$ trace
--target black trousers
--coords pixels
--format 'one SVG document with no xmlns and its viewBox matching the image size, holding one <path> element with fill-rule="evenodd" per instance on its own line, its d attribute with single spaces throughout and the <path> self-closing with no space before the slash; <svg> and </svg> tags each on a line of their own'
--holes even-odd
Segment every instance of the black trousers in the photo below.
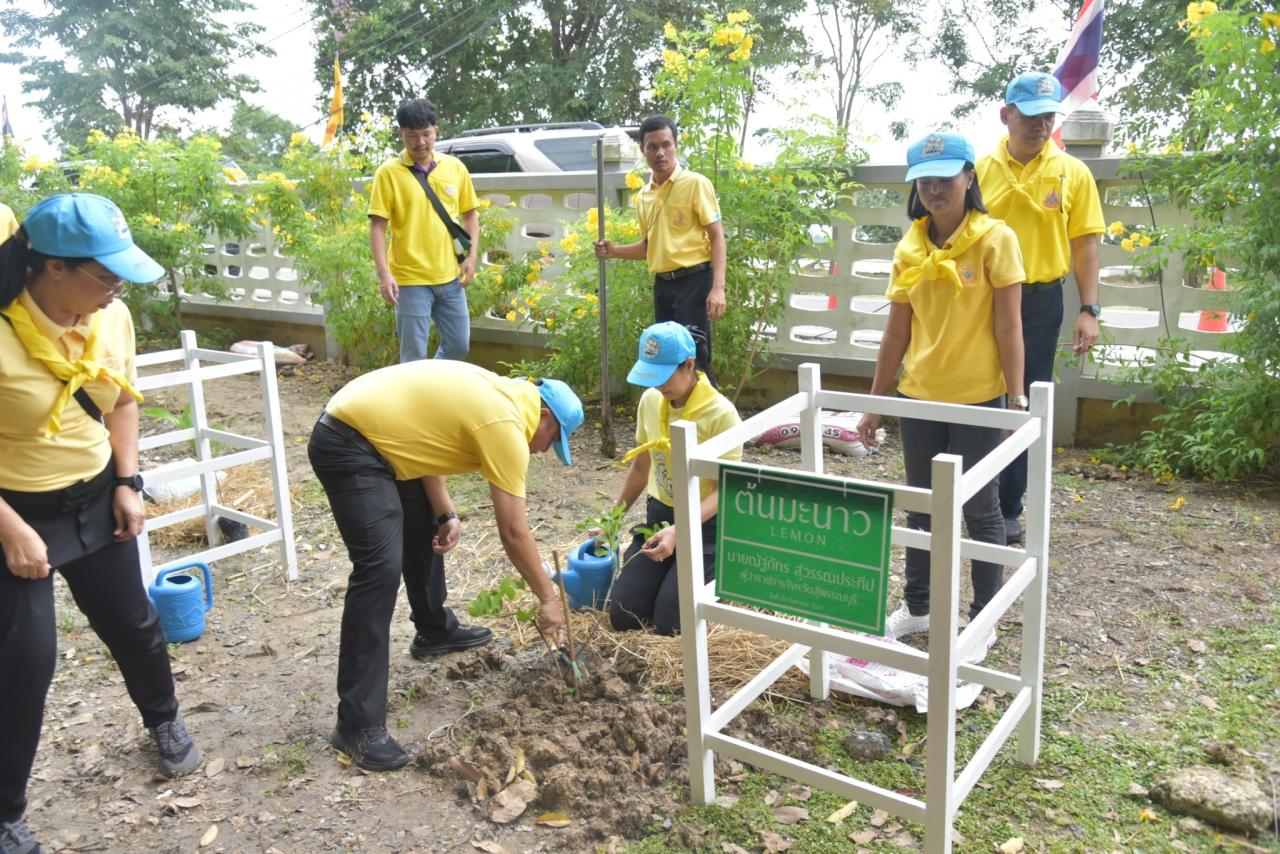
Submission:
<svg viewBox="0 0 1280 854">
<path fill-rule="evenodd" d="M 128 691 L 148 728 L 173 720 L 179 712 L 168 654 L 156 612 L 142 585 L 137 540 L 116 542 L 109 537 L 114 524 L 111 506 L 113 488 L 108 475 L 105 487 L 89 504 L 67 510 L 57 519 L 26 518 L 15 502 L 9 502 L 47 540 L 57 532 L 59 554 L 71 549 L 75 557 L 59 558 L 55 570 L 62 575 L 76 603 L 119 666 Z M 53 575 L 35 581 L 13 576 L 0 553 L 0 705 L 0 821 L 14 821 L 25 813 L 27 784 L 38 745 L 46 697 L 54 675 L 57 649 Z M 103 513 L 109 520 L 105 545 L 97 533 L 104 526 Z"/>
<path fill-rule="evenodd" d="M 361 437 L 347 438 L 320 422 L 313 429 L 308 451 L 312 467 L 325 491 L 352 564 L 342 617 L 337 683 L 339 725 L 350 728 L 384 726 L 386 721 L 390 628 L 400 583 L 403 576 L 417 631 L 430 640 L 443 640 L 459 626 L 451 610 L 443 606 L 447 595 L 443 557 L 432 552 L 431 541 L 437 530 L 434 515 L 420 481 L 397 481 L 388 463 Z"/>
<path fill-rule="evenodd" d="M 662 561 L 654 561 L 639 553 L 646 539 L 642 534 L 633 532 L 633 540 L 623 559 L 623 568 L 613 583 L 610 594 L 609 613 L 613 629 L 621 631 L 639 629 L 650 623 L 657 634 L 674 635 L 680 632 L 678 573 L 674 554 Z M 717 524 L 714 516 L 702 525 L 704 582 L 709 582 L 714 576 L 715 550 Z M 647 502 L 647 528 L 660 522 L 674 523 L 674 510 L 650 495 Z"/>
<path fill-rule="evenodd" d="M 712 371 L 712 332 L 706 302 L 712 286 L 712 270 L 708 268 L 678 279 L 670 280 L 654 277 L 654 313 L 655 323 L 676 321 L 688 328 L 695 342 L 697 368 L 705 373 L 714 386 L 714 375 Z"/>
</svg>

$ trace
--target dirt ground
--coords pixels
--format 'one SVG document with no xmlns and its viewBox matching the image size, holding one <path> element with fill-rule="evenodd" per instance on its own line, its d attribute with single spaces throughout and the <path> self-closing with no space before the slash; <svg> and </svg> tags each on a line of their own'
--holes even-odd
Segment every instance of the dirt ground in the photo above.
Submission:
<svg viewBox="0 0 1280 854">
<path fill-rule="evenodd" d="M 349 374 L 334 365 L 309 364 L 279 379 L 300 562 L 300 580 L 287 583 L 275 547 L 220 561 L 215 566 L 216 603 L 202 639 L 171 648 L 184 715 L 205 756 L 203 768 L 191 777 L 170 782 L 154 775 L 150 745 L 109 656 L 60 587 L 60 659 L 30 793 L 29 824 L 50 850 L 310 852 L 329 851 L 615 851 L 669 821 L 687 801 L 683 703 L 677 693 L 645 690 L 643 665 L 625 657 L 592 660 L 589 685 L 575 695 L 567 689 L 547 657 L 512 620 L 493 621 L 499 639 L 488 648 L 421 663 L 406 654 L 413 632 L 402 603 L 393 625 L 390 730 L 420 758 L 400 773 L 365 774 L 342 763 L 325 741 L 333 724 L 338 628 L 349 563 L 305 456 L 305 440 L 323 404 Z M 1088 452 L 1066 451 L 1056 457 L 1046 678 L 1128 690 L 1131 672 L 1149 662 L 1184 660 L 1195 653 L 1151 631 L 1147 615 L 1159 611 L 1198 628 L 1243 624 L 1275 604 L 1280 580 L 1280 491 L 1270 487 L 1224 488 L 1152 481 L 1091 462 Z M 542 546 L 566 551 L 582 538 L 575 523 L 603 509 L 615 494 L 623 472 L 599 455 L 592 413 L 573 446 L 577 465 L 565 471 L 550 454 L 535 459 L 530 472 L 530 523 Z M 482 481 L 459 477 L 451 485 L 465 522 L 463 543 L 449 560 L 451 603 L 461 612 L 479 590 L 512 573 L 496 537 Z M 207 386 L 210 421 L 232 430 L 260 436 L 260 392 L 254 378 L 237 377 Z M 476 798 L 527 774 L 532 803 L 517 820 L 499 824 Z M 898 481 L 901 463 L 892 434 L 882 454 L 861 461 L 829 456 L 828 471 Z M 748 720 L 755 738 L 779 744 L 804 740 L 801 734 L 756 709 Z M 795 467 L 799 457 L 790 451 L 749 451 L 748 456 Z M 616 431 L 619 449 L 630 447 L 631 422 L 622 413 Z M 182 399 L 161 394 L 150 402 L 181 410 Z M 1003 644 L 1017 645 L 1006 627 Z"/>
</svg>

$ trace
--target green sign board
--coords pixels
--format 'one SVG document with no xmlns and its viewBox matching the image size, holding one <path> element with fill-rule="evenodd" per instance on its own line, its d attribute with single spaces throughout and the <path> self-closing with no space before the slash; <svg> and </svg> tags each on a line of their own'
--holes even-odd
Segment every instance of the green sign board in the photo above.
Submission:
<svg viewBox="0 0 1280 854">
<path fill-rule="evenodd" d="M 750 466 L 721 463 L 720 471 L 717 526 L 716 591 L 720 598 L 883 636 L 888 585 L 893 499 L 893 490 L 852 484 L 840 479 L 802 473 L 769 471 Z"/>
</svg>

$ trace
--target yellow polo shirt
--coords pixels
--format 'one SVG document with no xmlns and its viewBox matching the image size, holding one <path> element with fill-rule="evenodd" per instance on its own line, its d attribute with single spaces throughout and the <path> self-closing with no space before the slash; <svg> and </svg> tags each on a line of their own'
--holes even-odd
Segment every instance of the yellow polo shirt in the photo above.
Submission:
<svg viewBox="0 0 1280 854">
<path fill-rule="evenodd" d="M 721 219 L 721 215 L 713 184 L 700 174 L 678 165 L 661 187 L 651 182 L 635 194 L 633 201 L 647 246 L 646 254 L 649 270 L 654 273 L 667 272 L 711 261 L 710 244 L 705 227 Z"/>
<path fill-rule="evenodd" d="M 1076 158 L 1064 152 L 1051 139 L 1034 159 L 1023 166 L 1009 155 L 1006 135 L 993 152 L 977 161 L 976 168 L 984 203 L 993 217 L 1004 220 L 1014 231 L 1020 244 L 1028 282 L 1051 281 L 1067 274 L 1073 265 L 1069 241 L 1085 235 L 1105 233 L 1105 225 L 1097 185 L 1088 168 Z"/>
<path fill-rule="evenodd" d="M 8 321 L 0 318 L 0 459 L 0 488 L 26 492 L 43 492 L 61 489 L 101 473 L 111 456 L 107 429 L 88 415 L 73 397 L 60 416 L 61 429 L 48 439 L 43 435 L 55 401 L 66 385 L 42 362 L 30 356 Z M 82 357 L 94 317 L 98 317 L 97 335 L 102 343 L 100 362 L 124 375 L 132 384 L 136 381 L 134 325 L 126 304 L 116 299 L 107 308 L 85 317 L 74 327 L 63 327 L 50 320 L 24 289 L 17 298 L 37 327 L 71 363 Z M 116 384 L 105 378 L 86 383 L 83 387 L 103 414 L 114 410 L 122 391 Z"/>
<path fill-rule="evenodd" d="M 0 202 L 0 242 L 5 241 L 17 231 L 19 225 L 11 208 Z"/>
<path fill-rule="evenodd" d="M 506 378 L 472 364 L 457 361 L 433 359 L 400 364 L 366 373 L 347 384 L 331 400 L 325 410 L 361 433 L 390 464 L 397 479 L 406 480 L 429 476 L 443 476 L 479 471 L 492 484 L 517 497 L 525 497 L 530 450 L 528 444 L 540 421 L 541 405 L 537 387 L 525 380 Z"/>
<path fill-rule="evenodd" d="M 703 373 L 699 372 L 697 385 L 682 408 L 664 406 L 665 400 L 658 388 L 649 388 L 642 395 L 637 411 L 636 441 L 638 445 L 661 438 L 670 438 L 670 424 L 682 420 L 693 420 L 696 425 L 698 442 L 703 442 L 740 423 L 740 418 L 733 404 L 710 384 Z M 674 506 L 672 487 L 670 451 L 655 448 L 648 450 L 651 460 L 647 488 L 648 493 L 668 506 Z M 705 499 L 718 486 L 713 479 L 700 478 L 700 498 Z M 727 460 L 742 460 L 742 445 L 721 456 Z M 667 410 L 664 424 L 663 409 Z"/>
<path fill-rule="evenodd" d="M 1021 284 L 1025 279 L 1017 238 L 1007 225 L 998 223 L 954 260 L 964 289 L 959 293 L 948 279 L 923 279 L 908 288 L 896 282 L 905 265 L 896 256 L 886 296 L 893 302 L 909 304 L 912 310 L 911 335 L 898 388 L 904 396 L 938 402 L 973 404 L 992 400 L 1007 391 L 994 332 L 994 289 Z M 929 250 L 937 248 L 929 241 Z"/>
<path fill-rule="evenodd" d="M 382 164 L 375 173 L 368 214 L 389 220 L 388 264 L 391 272 L 401 286 L 446 284 L 459 276 L 460 268 L 453 249 L 453 238 L 435 211 L 421 185 L 409 168 L 414 162 L 403 150 L 400 155 Z M 470 175 L 460 160 L 437 150 L 428 182 L 451 217 L 459 221 L 462 214 L 478 207 L 479 203 Z"/>
</svg>

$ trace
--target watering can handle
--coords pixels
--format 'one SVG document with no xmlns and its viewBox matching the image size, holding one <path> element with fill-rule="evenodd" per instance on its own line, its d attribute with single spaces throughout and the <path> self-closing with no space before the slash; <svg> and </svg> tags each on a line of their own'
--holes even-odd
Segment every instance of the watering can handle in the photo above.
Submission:
<svg viewBox="0 0 1280 854">
<path fill-rule="evenodd" d="M 163 570 L 157 574 L 154 583 L 158 585 L 168 576 L 174 574 L 185 573 L 194 569 L 201 569 L 203 577 L 204 609 L 205 613 L 210 610 L 213 604 L 213 594 L 211 574 L 208 565 L 202 562 L 195 562 L 184 566 L 174 567 Z"/>
</svg>

